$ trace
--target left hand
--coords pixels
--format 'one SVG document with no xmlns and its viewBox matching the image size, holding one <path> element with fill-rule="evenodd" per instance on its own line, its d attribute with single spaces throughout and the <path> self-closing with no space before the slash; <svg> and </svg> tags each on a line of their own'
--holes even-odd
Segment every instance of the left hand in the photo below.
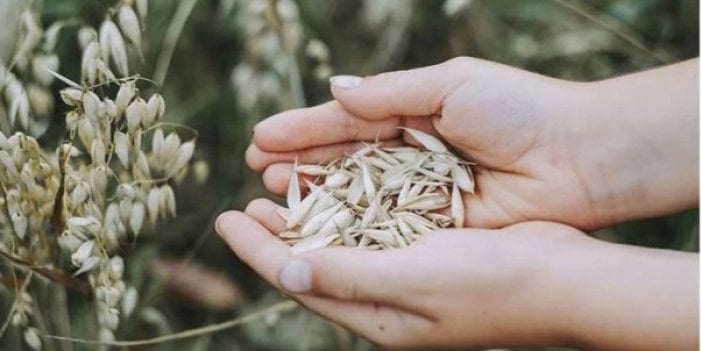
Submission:
<svg viewBox="0 0 702 351">
<path fill-rule="evenodd" d="M 579 231 L 563 225 L 541 222 L 519 224 L 500 230 L 460 229 L 436 231 L 407 248 L 382 252 L 343 247 L 321 249 L 293 257 L 288 246 L 273 235 L 282 231 L 285 223 L 277 214 L 278 206 L 267 200 L 256 200 L 249 205 L 245 213 L 229 212 L 221 216 L 217 224 L 218 231 L 240 258 L 273 285 L 284 290 L 305 306 L 373 341 L 388 347 L 429 346 L 462 346 L 541 345 L 568 344 L 571 338 L 564 323 L 566 306 L 558 305 L 568 300 L 561 295 L 564 290 L 554 286 L 553 272 L 567 270 L 570 254 L 576 249 L 601 245 L 597 241 L 583 235 Z"/>
</svg>

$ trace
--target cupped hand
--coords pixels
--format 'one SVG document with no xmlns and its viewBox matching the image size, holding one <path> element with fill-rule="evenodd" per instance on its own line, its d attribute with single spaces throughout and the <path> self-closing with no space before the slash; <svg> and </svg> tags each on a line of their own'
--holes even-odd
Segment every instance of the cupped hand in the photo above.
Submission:
<svg viewBox="0 0 702 351">
<path fill-rule="evenodd" d="M 568 117 L 578 105 L 581 93 L 580 84 L 553 79 L 497 64 L 470 58 L 459 58 L 438 65 L 417 69 L 387 73 L 365 78 L 343 76 L 332 79 L 332 92 L 336 100 L 318 106 L 284 112 L 264 120 L 256 126 L 252 143 L 247 151 L 247 162 L 253 169 L 264 172 L 264 182 L 271 192 L 281 195 L 285 194 L 293 162 L 297 157 L 301 163 L 324 163 L 342 156 L 359 147 L 359 142 L 381 141 L 388 144 L 415 143 L 400 127 L 419 129 L 440 137 L 462 156 L 479 164 L 476 172 L 477 194 L 465 196 L 466 225 L 472 227 L 495 228 L 528 220 L 552 220 L 588 229 L 602 226 L 613 221 L 606 210 L 594 202 L 590 195 L 591 188 L 600 184 L 588 184 L 580 174 L 571 143 Z"/>
<path fill-rule="evenodd" d="M 323 249 L 293 256 L 288 246 L 272 234 L 283 231 L 285 222 L 278 214 L 280 207 L 267 200 L 256 200 L 249 205 L 245 213 L 231 212 L 221 215 L 217 225 L 218 231 L 239 257 L 273 285 L 282 289 L 308 308 L 381 345 L 394 347 L 435 346 L 557 345 L 570 343 L 570 336 L 561 327 L 566 318 L 562 287 L 552 284 L 554 265 L 562 272 L 569 263 L 565 258 L 576 249 L 587 247 L 595 241 L 566 226 L 541 222 L 519 224 L 501 230 L 473 229 L 442 230 L 428 235 L 408 248 L 399 250 L 377 251 L 343 247 Z"/>
</svg>

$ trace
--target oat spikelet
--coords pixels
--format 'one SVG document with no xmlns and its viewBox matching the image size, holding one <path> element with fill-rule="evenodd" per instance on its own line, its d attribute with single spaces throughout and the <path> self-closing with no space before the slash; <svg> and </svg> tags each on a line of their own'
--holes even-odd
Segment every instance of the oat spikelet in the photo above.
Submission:
<svg viewBox="0 0 702 351">
<path fill-rule="evenodd" d="M 131 6 L 124 5 L 120 7 L 118 15 L 118 22 L 121 29 L 125 36 L 137 49 L 141 50 L 141 35 L 140 22 L 134 10 Z"/>
<path fill-rule="evenodd" d="M 446 146 L 440 141 L 436 138 L 428 134 L 421 131 L 408 128 L 403 129 L 408 133 L 418 142 L 424 147 L 428 150 L 441 153 L 443 152 L 447 152 Z"/>
</svg>

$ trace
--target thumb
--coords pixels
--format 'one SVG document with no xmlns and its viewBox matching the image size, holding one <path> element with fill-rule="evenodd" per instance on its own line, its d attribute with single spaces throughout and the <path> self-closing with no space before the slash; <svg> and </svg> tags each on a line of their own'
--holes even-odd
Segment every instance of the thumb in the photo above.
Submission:
<svg viewBox="0 0 702 351">
<path fill-rule="evenodd" d="M 380 302 L 388 302 L 397 303 L 403 294 L 403 287 L 407 281 L 407 274 L 401 271 L 398 267 L 409 267 L 398 261 L 399 256 L 393 252 L 384 252 L 380 253 L 349 248 L 329 248 L 313 251 L 303 256 L 292 258 L 286 262 L 278 272 L 278 281 L 281 287 L 291 293 L 298 294 L 314 295 L 349 301 Z"/>
<path fill-rule="evenodd" d="M 445 98 L 461 81 L 454 69 L 459 67 L 453 63 L 457 60 L 453 60 L 440 64 L 416 69 L 383 73 L 365 78 L 346 75 L 335 76 L 330 78 L 331 91 L 336 100 L 345 108 L 359 117 L 369 119 L 381 119 L 396 116 L 429 116 L 439 114 L 442 109 L 442 104 Z"/>
</svg>

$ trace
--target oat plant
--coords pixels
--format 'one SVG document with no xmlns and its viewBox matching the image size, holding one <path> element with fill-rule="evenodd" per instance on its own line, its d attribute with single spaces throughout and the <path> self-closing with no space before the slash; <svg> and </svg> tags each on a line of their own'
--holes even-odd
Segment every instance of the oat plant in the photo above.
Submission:
<svg viewBox="0 0 702 351">
<path fill-rule="evenodd" d="M 271 106 L 277 109 L 302 107 L 307 104 L 302 82 L 302 70 L 308 68 L 316 80 L 325 82 L 333 72 L 331 65 L 331 55 L 328 46 L 318 38 L 309 37 L 309 33 L 305 33 L 298 4 L 292 0 L 269 0 L 263 1 L 235 0 L 232 6 L 237 6 L 238 11 L 236 19 L 237 27 L 241 33 L 245 56 L 232 70 L 230 80 L 235 91 L 239 107 L 251 115 L 264 114 L 271 111 L 260 111 L 261 107 Z"/>
<path fill-rule="evenodd" d="M 34 14 L 28 10 L 22 13 L 20 35 L 13 60 L 8 66 L 0 66 L 1 89 L 9 121 L 0 134 L 0 255 L 6 263 L 0 273 L 15 299 L 1 331 L 11 327 L 20 329 L 27 345 L 39 351 L 46 341 L 40 335 L 51 330 L 39 330 L 36 299 L 32 293 L 32 283 L 41 279 L 57 284 L 53 289 L 61 291 L 67 287 L 82 292 L 95 311 L 96 333 L 92 338 L 105 342 L 113 341 L 120 322 L 132 314 L 137 304 L 138 291 L 124 280 L 125 263 L 122 255 L 125 243 L 134 243 L 141 233 L 153 232 L 158 223 L 176 217 L 176 204 L 173 186 L 186 175 L 195 147 L 196 132 L 188 127 L 164 122 L 165 104 L 161 95 L 155 93 L 147 96 L 142 87 L 150 88 L 152 84 L 129 70 L 141 56 L 141 36 L 148 7 L 147 0 L 119 1 L 109 10 L 98 30 L 85 26 L 77 32 L 82 53 L 80 84 L 58 74 L 58 58 L 51 53 L 60 25 L 43 32 Z M 46 92 L 55 78 L 68 86 L 60 91 L 60 97 L 67 110 L 65 117 L 66 132 L 55 151 L 47 150 L 34 137 L 45 129 L 35 117 L 52 110 L 35 101 L 34 87 L 38 85 L 46 105 L 51 94 Z"/>
</svg>

